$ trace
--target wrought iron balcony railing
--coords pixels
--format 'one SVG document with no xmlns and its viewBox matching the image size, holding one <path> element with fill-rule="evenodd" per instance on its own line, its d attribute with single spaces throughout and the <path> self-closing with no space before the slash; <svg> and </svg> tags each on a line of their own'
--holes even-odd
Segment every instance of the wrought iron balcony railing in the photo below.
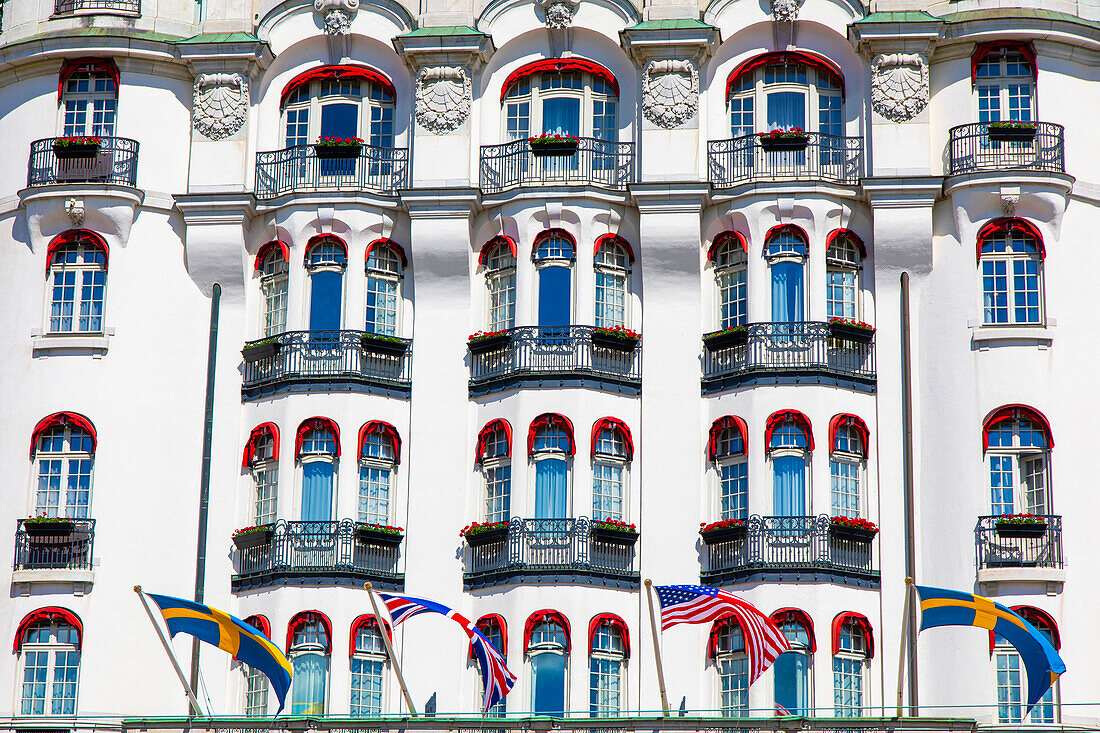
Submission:
<svg viewBox="0 0 1100 733">
<path fill-rule="evenodd" d="M 255 197 L 260 200 L 270 199 L 291 192 L 364 191 L 391 194 L 408 187 L 409 167 L 409 149 L 377 147 L 363 144 L 355 157 L 341 158 L 318 157 L 313 145 L 301 145 L 275 151 L 256 153 Z"/>
<path fill-rule="evenodd" d="M 236 550 L 236 573 L 230 581 L 233 592 L 277 585 L 342 585 L 359 586 L 367 580 L 384 589 L 401 590 L 404 584 L 403 574 L 398 572 L 399 544 L 381 543 L 364 535 L 364 526 L 350 520 L 332 521 L 280 521 L 270 527 L 269 534 L 257 540 L 254 546 Z"/>
<path fill-rule="evenodd" d="M 54 142 L 60 138 L 42 139 L 32 142 L 28 167 L 28 186 L 74 183 L 103 183 L 135 186 L 139 144 L 135 140 L 113 137 L 99 137 L 99 146 L 87 149 L 86 154 L 78 154 L 59 148 L 55 151 Z"/>
<path fill-rule="evenodd" d="M 641 342 L 615 347 L 593 341 L 594 328 L 590 326 L 567 326 L 563 327 L 517 327 L 483 345 L 470 345 L 470 395 L 478 396 L 518 387 L 546 387 L 581 386 L 635 395 L 640 394 L 641 378 Z"/>
<path fill-rule="evenodd" d="M 67 527 L 49 526 L 37 523 L 26 524 L 22 519 L 17 525 L 14 560 L 14 570 L 92 570 L 95 519 L 71 519 Z"/>
<path fill-rule="evenodd" d="M 353 390 L 407 397 L 411 387 L 411 341 L 401 339 L 391 342 L 371 340 L 372 334 L 360 331 L 292 331 L 279 334 L 271 344 L 267 339 L 247 343 L 243 351 L 244 359 L 242 399 L 251 400 L 283 392 Z"/>
<path fill-rule="evenodd" d="M 117 11 L 129 13 L 140 13 L 140 0 L 55 0 L 55 14 L 65 14 L 84 10 Z"/>
<path fill-rule="evenodd" d="M 639 573 L 635 566 L 634 542 L 619 542 L 600 533 L 586 517 L 574 519 L 511 519 L 505 532 L 487 543 L 466 548 L 465 589 L 472 589 L 519 582 L 573 582 L 618 587 L 639 588 Z"/>
<path fill-rule="evenodd" d="M 634 142 L 619 142 L 588 138 L 578 138 L 575 151 L 547 154 L 533 152 L 528 138 L 497 145 L 482 146 L 480 164 L 480 188 L 487 194 L 499 192 L 513 187 L 561 184 L 573 185 L 586 184 L 620 190 L 635 181 Z"/>
<path fill-rule="evenodd" d="M 949 132 L 949 176 L 984 171 L 1011 170 L 1028 170 L 1064 173 L 1065 165 L 1063 127 L 1054 123 L 1036 122 L 1033 135 L 1028 131 L 990 129 L 989 123 L 972 123 L 954 127 Z"/>
<path fill-rule="evenodd" d="M 828 516 L 766 517 L 751 515 L 745 521 L 743 531 L 714 544 L 702 543 L 702 565 L 701 580 L 705 583 L 731 583 L 765 580 L 801 581 L 820 580 L 867 587 L 878 586 L 879 571 L 873 568 L 871 548 L 874 534 L 834 525 Z"/>
<path fill-rule="evenodd" d="M 864 174 L 863 137 L 842 137 L 807 132 L 805 146 L 800 149 L 764 149 L 757 135 L 746 135 L 726 140 L 708 142 L 708 162 L 709 180 L 717 188 L 728 187 L 744 181 L 761 180 L 824 180 L 856 185 Z"/>
<path fill-rule="evenodd" d="M 835 335 L 828 323 L 820 322 L 748 323 L 745 335 L 734 343 L 706 343 L 704 347 L 702 388 L 703 394 L 711 394 L 744 384 L 809 383 L 833 384 L 863 391 L 874 391 L 876 382 L 875 349 L 873 334 L 869 334 L 866 343 Z"/>
<path fill-rule="evenodd" d="M 1062 569 L 1063 563 L 1061 515 L 1042 515 L 1043 525 L 1007 525 L 997 526 L 998 516 L 980 516 L 976 530 L 977 569 L 1010 568 L 1043 568 Z"/>
</svg>

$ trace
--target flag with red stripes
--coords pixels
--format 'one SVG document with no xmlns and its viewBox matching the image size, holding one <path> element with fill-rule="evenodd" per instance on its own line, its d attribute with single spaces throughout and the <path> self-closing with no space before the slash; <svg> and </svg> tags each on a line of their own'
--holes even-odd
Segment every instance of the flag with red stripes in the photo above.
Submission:
<svg viewBox="0 0 1100 733">
<path fill-rule="evenodd" d="M 752 604 L 724 591 L 710 587 L 697 585 L 674 585 L 670 586 L 654 586 L 660 603 L 662 631 L 680 623 L 701 623 L 713 621 L 726 615 L 732 615 L 738 623 L 743 633 L 746 652 L 750 662 L 749 685 L 769 668 L 779 655 L 791 648 L 789 642 L 775 623 Z"/>
</svg>

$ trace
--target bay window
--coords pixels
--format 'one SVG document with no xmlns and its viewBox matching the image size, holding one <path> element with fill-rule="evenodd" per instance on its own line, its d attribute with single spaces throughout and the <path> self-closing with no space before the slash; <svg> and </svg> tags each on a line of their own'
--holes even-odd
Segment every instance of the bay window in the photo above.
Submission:
<svg viewBox="0 0 1100 733">
<path fill-rule="evenodd" d="M 20 689 L 20 715 L 75 716 L 79 673 L 81 637 L 80 629 L 68 619 L 69 613 L 47 612 L 34 613 L 42 619 L 20 626 L 17 651 L 21 657 L 22 674 Z"/>
<path fill-rule="evenodd" d="M 379 335 L 396 336 L 400 335 L 400 305 L 401 301 L 400 288 L 404 270 L 403 257 L 395 248 L 387 244 L 376 242 L 369 249 L 366 264 L 366 298 L 365 331 Z"/>
<path fill-rule="evenodd" d="M 326 697 L 330 650 L 330 627 L 326 619 L 316 612 L 306 612 L 295 617 L 291 624 L 291 643 L 288 656 L 293 668 L 293 682 L 291 688 L 291 716 L 324 715 Z"/>
</svg>

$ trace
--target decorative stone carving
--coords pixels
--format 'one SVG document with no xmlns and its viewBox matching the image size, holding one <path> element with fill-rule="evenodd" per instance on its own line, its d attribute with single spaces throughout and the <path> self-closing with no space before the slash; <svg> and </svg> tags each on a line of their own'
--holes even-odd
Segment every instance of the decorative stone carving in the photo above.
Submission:
<svg viewBox="0 0 1100 733">
<path fill-rule="evenodd" d="M 472 85 L 470 77 L 462 67 L 441 67 L 422 67 L 417 78 L 415 113 L 417 124 L 435 134 L 444 134 L 457 128 L 465 121 L 470 112 L 472 100 Z"/>
<path fill-rule="evenodd" d="M 680 126 L 694 117 L 698 108 L 698 73 L 692 62 L 685 60 L 655 60 L 647 63 L 643 72 L 642 85 L 642 110 L 645 117 L 659 127 L 670 129 Z"/>
<path fill-rule="evenodd" d="M 892 122 L 905 122 L 919 114 L 927 105 L 929 97 L 929 87 L 928 66 L 922 55 L 913 53 L 878 54 L 871 63 L 872 85 L 872 105 L 875 112 Z"/>
<path fill-rule="evenodd" d="M 70 198 L 65 201 L 65 212 L 74 226 L 78 228 L 83 226 L 85 215 L 85 209 L 83 199 Z"/>
<path fill-rule="evenodd" d="M 323 27 L 326 34 L 332 36 L 345 35 L 350 32 L 351 21 L 359 7 L 359 0 L 314 0 L 315 11 L 323 16 Z"/>
<path fill-rule="evenodd" d="M 1007 216 L 1011 216 L 1014 215 L 1020 200 L 1020 196 L 1017 192 L 1016 194 L 1000 193 L 1000 200 L 1003 213 Z"/>
<path fill-rule="evenodd" d="M 793 22 L 797 19 L 800 8 L 800 4 L 798 0 L 771 0 L 771 5 L 773 20 L 784 22 Z"/>
<path fill-rule="evenodd" d="M 232 73 L 220 73 L 216 74 L 199 74 L 194 84 L 193 113 L 193 127 L 201 134 L 211 140 L 220 140 L 235 134 L 245 122 L 249 105 L 247 82 L 242 75 Z"/>
<path fill-rule="evenodd" d="M 536 0 L 537 4 L 543 7 L 545 17 L 544 21 L 547 28 L 553 30 L 571 29 L 576 11 L 579 6 L 579 0 Z"/>
</svg>

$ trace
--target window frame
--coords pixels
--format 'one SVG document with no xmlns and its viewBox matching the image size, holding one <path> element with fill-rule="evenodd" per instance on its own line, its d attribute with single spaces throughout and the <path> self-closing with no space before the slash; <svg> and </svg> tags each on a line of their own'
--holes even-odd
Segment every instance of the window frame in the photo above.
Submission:
<svg viewBox="0 0 1100 733">
<path fill-rule="evenodd" d="M 35 517 L 42 514 L 75 519 L 87 519 L 92 516 L 92 506 L 94 495 L 95 456 L 97 447 L 94 435 L 80 426 L 69 422 L 62 422 L 50 426 L 34 436 L 34 453 L 31 463 L 31 501 Z M 40 504 L 41 484 L 43 476 L 40 463 L 42 459 L 60 462 L 60 471 L 57 475 L 58 497 L 56 513 L 52 514 L 48 502 L 45 508 Z M 79 500 L 71 506 L 68 501 L 69 487 L 73 475 L 70 471 L 72 461 L 82 461 L 87 460 L 89 464 L 87 489 L 88 501 L 83 507 L 83 517 L 79 510 L 81 506 Z M 58 451 L 42 450 L 43 440 L 55 440 L 54 436 L 59 430 L 61 434 L 62 450 Z M 78 432 L 83 434 L 90 445 L 90 451 L 72 449 L 73 435 Z"/>
<path fill-rule="evenodd" d="M 1002 51 L 987 54 L 974 66 L 973 99 L 975 118 L 981 124 L 996 121 L 1005 121 L 1009 120 L 1035 122 L 1037 110 L 1037 86 L 1034 72 L 1033 61 L 1017 50 L 1006 49 Z M 1029 99 L 1026 118 L 1020 118 L 1004 115 L 1011 115 L 1013 111 L 1010 106 L 1013 86 L 1021 86 L 1027 84 Z M 991 113 L 988 120 L 982 120 L 982 88 L 996 90 L 997 108 L 995 118 Z M 1020 64 L 1022 61 L 1028 65 L 1027 73 L 1017 74 L 1008 74 L 1010 63 Z M 982 75 L 982 69 L 994 59 L 999 67 L 996 74 Z M 1023 111 L 1022 107 L 1017 111 Z M 988 145 L 988 141 L 983 142 Z"/>
<path fill-rule="evenodd" d="M 535 657 L 546 654 L 555 654 L 562 657 L 563 671 L 563 716 L 570 712 L 569 695 L 571 683 L 570 676 L 570 667 L 569 638 L 566 629 L 552 619 L 543 619 L 534 626 L 531 632 L 525 652 L 528 683 L 530 691 L 530 709 L 534 715 L 537 690 L 535 682 L 536 676 L 533 661 Z M 561 643 L 545 641 L 533 641 L 535 634 L 539 633 L 543 626 L 555 626 L 564 639 Z"/>
<path fill-rule="evenodd" d="M 507 242 L 497 242 L 484 256 L 484 273 L 486 292 L 486 304 L 485 321 L 489 331 L 511 330 L 515 328 L 517 292 L 516 274 L 517 270 L 517 259 Z M 504 320 L 496 320 L 495 311 L 504 311 Z M 497 296 L 503 296 L 498 303 Z"/>
<path fill-rule="evenodd" d="M 865 258 L 860 247 L 850 235 L 843 233 L 830 240 L 826 252 L 826 314 L 828 318 L 840 318 L 858 320 L 862 319 L 863 281 L 863 263 Z M 832 297 L 834 287 L 847 288 L 847 284 L 834 285 L 830 278 L 835 273 L 853 275 L 851 307 L 852 305 L 853 314 L 834 313 L 834 303 L 846 304 L 846 299 L 837 300 Z M 842 247 L 847 250 L 844 255 L 854 254 L 854 257 L 834 255 L 834 250 L 839 251 Z"/>
<path fill-rule="evenodd" d="M 61 245 L 50 251 L 46 271 L 46 283 L 43 316 L 43 333 L 48 336 L 66 337 L 101 336 L 106 334 L 106 311 L 108 276 L 108 258 L 102 247 L 86 236 L 81 238 Z M 53 330 L 53 309 L 55 303 L 71 303 L 72 307 L 69 319 L 75 327 L 68 330 Z M 81 316 L 84 304 L 98 305 L 99 312 L 98 317 L 100 327 L 96 329 L 82 329 L 78 326 L 83 318 L 93 319 L 97 316 Z M 55 293 L 58 287 L 72 289 L 72 300 L 55 301 Z M 56 275 L 73 272 L 73 284 L 56 285 Z M 70 252 L 76 252 L 77 262 L 55 262 L 58 258 Z M 98 287 L 102 297 L 84 298 L 84 289 L 90 287 L 94 291 Z M 92 274 L 92 281 L 90 285 L 84 283 L 84 274 Z M 90 254 L 96 254 L 96 261 L 86 262 Z M 96 282 L 95 273 L 101 273 L 100 282 Z"/>
<path fill-rule="evenodd" d="M 559 71 L 548 70 L 528 74 L 516 80 L 503 91 L 500 108 L 501 136 L 503 143 L 528 139 L 534 135 L 555 132 L 543 130 L 543 101 L 556 98 L 579 99 L 579 124 L 578 137 L 594 139 L 606 143 L 617 143 L 621 132 L 620 108 L 621 102 L 613 87 L 595 73 L 576 69 Z M 596 123 L 596 106 L 603 103 L 606 117 L 606 104 L 614 103 L 614 135 L 611 139 L 596 137 L 597 130 Z M 509 121 L 513 118 L 509 105 L 521 106 L 527 104 L 526 133 L 518 121 L 525 117 L 517 111 L 515 135 L 509 128 Z M 564 77 L 576 75 L 579 88 L 561 86 L 543 88 L 544 83 L 549 83 L 552 76 Z M 597 82 L 605 86 L 608 91 L 596 91 Z"/>
<path fill-rule="evenodd" d="M 1010 227 L 1002 230 L 990 231 L 981 238 L 978 249 L 978 273 L 982 303 L 981 324 L 983 328 L 1042 328 L 1046 326 L 1045 291 L 1045 272 L 1042 243 L 1030 233 Z M 1031 292 L 1027 290 L 1017 291 L 1015 267 L 1016 263 L 1034 263 L 1037 299 L 1037 320 L 1016 320 L 1017 306 L 1015 302 L 1017 294 Z M 996 297 L 1003 294 L 1007 321 L 989 320 L 990 313 L 1000 309 L 986 305 L 990 296 Z M 986 284 L 989 280 L 1004 276 L 1006 288 L 1002 291 L 997 289 L 987 290 Z M 986 263 L 995 264 L 1004 262 L 1004 275 L 986 273 Z M 1005 240 L 1004 251 L 985 252 L 987 244 L 1001 239 Z M 1031 252 L 1009 251 L 1012 242 L 1017 240 L 1032 248 Z M 1032 274 L 1024 272 L 1023 277 L 1028 278 Z M 1025 304 L 1024 311 L 1031 308 Z"/>
<path fill-rule="evenodd" d="M 715 322 L 718 330 L 747 325 L 748 318 L 749 287 L 747 254 L 741 242 L 732 237 L 728 237 L 714 251 L 712 259 L 716 290 L 715 309 Z M 735 307 L 736 314 L 728 320 L 724 312 L 726 304 L 725 295 L 727 290 L 735 292 L 740 289 L 740 297 L 731 298 L 730 303 L 740 305 Z M 727 280 L 733 280 L 740 275 L 740 282 L 723 282 Z"/>
<path fill-rule="evenodd" d="M 749 674 L 750 662 L 745 646 L 743 629 L 733 618 L 724 618 L 715 622 L 717 628 L 713 628 L 714 648 L 713 660 L 718 680 L 716 688 L 717 696 L 716 709 L 722 717 L 737 718 L 748 717 L 751 710 L 749 698 L 750 693 Z M 738 682 L 743 681 L 743 689 L 738 685 L 732 685 L 728 693 L 732 697 L 743 697 L 744 705 L 726 706 L 724 698 L 727 693 L 725 682 L 727 675 Z M 740 639 L 739 649 L 733 644 L 725 645 L 722 639 L 735 636 Z M 738 668 L 726 672 L 723 666 L 726 662 Z"/>
<path fill-rule="evenodd" d="M 357 104 L 357 137 L 364 140 L 364 145 L 382 149 L 395 149 L 397 135 L 395 127 L 397 102 L 397 95 L 392 93 L 390 99 L 373 97 L 373 93 L 390 94 L 383 84 L 373 80 L 352 76 L 349 83 L 358 85 L 359 93 L 346 93 L 342 92 L 323 94 L 323 86 L 342 83 L 332 77 L 315 78 L 297 87 L 280 106 L 280 136 L 284 149 L 302 146 L 310 148 L 314 142 L 320 139 L 322 111 L 323 107 L 335 104 Z M 306 128 L 305 141 L 290 144 L 290 140 L 300 140 L 300 135 L 288 136 L 288 112 L 299 113 L 306 110 Z M 375 121 L 383 128 L 387 122 L 385 110 L 389 110 L 389 134 L 374 131 Z M 375 120 L 374 115 L 376 108 L 381 119 Z"/>
<path fill-rule="evenodd" d="M 361 523 L 389 525 L 395 514 L 395 490 L 397 479 L 398 464 L 392 441 L 383 429 L 375 428 L 362 435 L 358 459 L 357 521 Z M 370 471 L 373 469 L 386 472 L 385 518 L 372 520 L 370 512 L 364 509 L 364 504 L 369 505 L 371 499 L 369 492 L 365 493 L 364 470 Z M 371 456 L 366 454 L 367 445 L 381 447 L 384 454 L 388 448 L 388 455 Z M 367 485 L 372 484 L 368 472 Z M 376 501 L 382 501 L 375 496 Z"/>
<path fill-rule="evenodd" d="M 999 428 L 1006 423 L 1011 423 L 1011 446 L 989 445 L 983 450 L 990 501 L 991 514 L 1003 517 L 1006 503 L 993 501 L 995 489 L 1005 489 L 993 486 L 994 459 L 1011 460 L 1012 484 L 1012 502 L 1009 513 L 1031 513 L 1046 515 L 1054 515 L 1051 459 L 1052 449 L 1049 433 L 1044 424 L 1027 415 L 1016 415 L 1009 418 L 998 420 L 987 428 L 987 434 L 1003 431 Z M 1046 511 L 1036 511 L 1037 507 L 1028 505 L 1028 488 L 1024 482 L 1024 464 L 1030 460 L 1041 460 L 1043 482 L 1042 493 Z M 1042 433 L 1045 446 L 1039 447 L 1022 445 L 1023 425 L 1024 421 L 1032 426 L 1028 432 Z"/>
<path fill-rule="evenodd" d="M 118 101 L 119 85 L 113 75 L 102 69 L 76 71 L 64 79 L 58 106 L 58 128 L 60 137 L 90 137 L 115 138 L 118 121 Z M 84 102 L 85 108 L 81 111 L 73 110 L 74 115 L 84 114 L 85 120 L 80 129 L 75 129 L 76 123 L 67 122 L 70 102 Z M 94 120 L 98 112 L 110 117 L 110 122 L 102 122 L 97 125 Z M 69 88 L 75 83 L 78 87 L 81 81 L 88 81 L 89 90 L 82 90 Z M 110 88 L 99 90 L 94 89 L 98 81 L 105 81 Z M 103 102 L 101 110 L 96 110 L 96 102 Z"/>
<path fill-rule="evenodd" d="M 352 649 L 349 658 L 349 717 L 368 717 L 382 715 L 386 708 L 387 696 L 386 674 L 389 666 L 389 662 L 381 635 L 386 632 L 376 622 L 358 624 L 355 629 L 355 633 L 351 640 Z M 368 677 L 366 673 L 356 673 L 355 668 L 355 661 L 372 663 L 381 663 L 377 677 L 379 701 L 379 708 L 377 712 L 366 710 L 357 711 L 353 702 L 356 689 L 357 674 L 364 678 Z M 365 651 L 360 651 L 359 638 L 364 632 L 377 637 L 379 650 L 373 649 Z M 362 689 L 359 694 L 365 694 Z"/>
<path fill-rule="evenodd" d="M 329 706 L 332 680 L 332 635 L 329 627 L 322 618 L 318 617 L 311 618 L 307 617 L 295 626 L 291 634 L 291 641 L 288 646 L 287 657 L 293 667 L 295 659 L 302 656 L 313 655 L 321 656 L 325 663 L 325 676 L 321 702 L 322 710 L 319 714 L 324 715 Z M 310 641 L 298 642 L 298 635 L 304 633 L 303 629 L 315 625 L 325 634 L 325 643 Z M 291 623 L 295 623 L 301 615 L 299 614 Z M 291 699 L 292 711 L 294 703 L 292 695 Z M 311 710 L 308 714 L 318 714 Z M 317 634 L 316 630 L 309 633 Z M 291 712 L 291 714 L 304 714 Z"/>
<path fill-rule="evenodd" d="M 589 648 L 589 713 L 591 717 L 617 717 L 622 714 L 624 701 L 628 700 L 627 679 L 627 669 L 628 658 L 625 645 L 621 632 L 613 622 L 604 620 L 595 628 Z M 619 705 L 615 708 L 603 709 L 598 697 L 602 689 L 600 685 L 601 678 L 605 675 L 616 675 L 615 683 L 618 688 L 615 692 Z M 595 649 L 594 647 L 599 639 L 604 638 L 603 633 L 618 639 L 619 649 Z M 596 668 L 596 663 L 604 661 L 618 664 L 618 668 L 613 672 L 606 672 Z M 597 696 L 597 701 L 592 700 L 594 692 Z"/>
<path fill-rule="evenodd" d="M 863 508 L 866 504 L 864 493 L 866 485 L 865 479 L 867 447 L 864 443 L 862 432 L 856 425 L 849 421 L 836 426 L 830 442 L 830 506 L 833 515 L 859 517 L 863 516 Z M 838 496 L 851 495 L 850 492 L 841 492 L 837 490 L 838 482 L 855 482 L 854 506 L 854 512 L 844 511 L 838 502 Z M 837 469 L 841 466 L 851 466 L 855 475 L 843 476 Z M 842 430 L 848 443 L 842 448 L 838 447 Z M 857 441 L 862 450 L 852 450 L 853 444 Z"/>
<path fill-rule="evenodd" d="M 726 425 L 716 434 L 714 457 L 712 461 L 715 471 L 714 509 L 715 515 L 722 520 L 735 518 L 744 520 L 748 519 L 750 502 L 749 481 L 749 465 L 746 444 L 746 437 L 739 425 Z M 732 510 L 728 513 L 724 505 L 725 501 L 724 470 L 733 466 L 742 466 L 744 470 L 743 479 L 743 491 L 733 495 L 742 495 L 744 499 L 743 511 Z M 735 433 L 739 439 L 740 449 L 725 451 L 723 447 L 731 444 L 729 436 Z"/>
<path fill-rule="evenodd" d="M 286 332 L 289 300 L 289 265 L 280 248 L 271 246 L 260 262 L 258 269 L 260 274 L 259 283 L 261 301 L 260 316 L 260 334 L 265 338 L 275 336 Z M 281 312 L 281 325 L 278 321 Z"/>
<path fill-rule="evenodd" d="M 404 304 L 403 289 L 405 270 L 402 255 L 394 247 L 384 242 L 376 242 L 371 247 L 364 263 L 365 278 L 364 283 L 364 331 L 374 334 L 401 337 L 402 332 Z M 377 315 L 379 308 L 375 306 L 375 323 L 371 324 L 366 318 L 367 307 L 366 300 L 372 291 L 370 289 L 372 279 L 391 284 L 393 289 L 392 296 L 394 300 L 392 333 L 378 330 Z M 394 265 L 393 269 L 371 267 L 372 258 L 383 251 L 388 261 Z"/>
<path fill-rule="evenodd" d="M 820 68 L 805 61 L 778 59 L 770 63 L 765 63 L 745 72 L 736 80 L 738 84 L 729 86 L 724 105 L 725 125 L 732 139 L 776 129 L 768 123 L 768 96 L 772 93 L 794 92 L 803 94 L 803 113 L 805 121 L 803 128 L 806 132 L 834 136 L 834 132 L 821 132 L 821 116 L 824 111 L 832 112 L 835 105 L 831 101 L 826 110 L 822 110 L 822 99 L 839 98 L 839 137 L 843 138 L 846 126 L 844 89 L 832 79 L 833 75 Z M 768 76 L 775 67 L 802 67 L 805 73 L 805 82 L 787 79 L 767 81 Z M 742 116 L 740 122 L 744 123 L 746 114 L 751 114 L 752 125 L 747 130 L 744 124 L 734 125 L 734 100 L 740 106 L 736 113 Z M 751 111 L 745 109 L 745 99 L 752 100 Z"/>
<path fill-rule="evenodd" d="M 806 659 L 806 677 L 804 682 L 806 690 L 806 710 L 810 715 L 815 710 L 814 697 L 815 686 L 814 673 L 814 639 L 812 630 L 796 619 L 788 618 L 777 621 L 777 625 L 792 647 L 779 656 L 791 654 L 803 655 Z M 787 634 L 789 626 L 797 626 L 807 637 L 806 642 L 796 642 L 791 640 L 791 636 Z M 803 714 L 796 711 L 789 711 L 783 714 Z M 773 675 L 773 697 L 775 692 L 775 680 Z M 780 705 L 776 699 L 775 706 Z"/>
<path fill-rule="evenodd" d="M 79 627 L 55 617 L 47 617 L 38 620 L 20 629 L 18 656 L 17 696 L 20 715 L 48 717 L 77 715 L 80 680 L 80 665 L 82 654 L 82 634 Z M 56 702 L 60 702 L 63 706 L 68 697 L 56 695 L 58 665 L 57 655 L 62 654 L 76 654 L 75 680 L 62 682 L 62 686 L 72 684 L 73 692 L 71 710 L 52 711 Z M 28 683 L 27 678 L 29 654 L 45 654 L 43 697 L 27 697 L 27 685 L 36 685 L 38 680 Z M 47 642 L 30 641 L 28 638 L 32 632 L 36 632 L 47 629 Z M 69 630 L 70 641 L 62 642 L 58 640 L 62 628 Z M 32 705 L 41 700 L 42 712 L 35 712 Z M 70 669 L 71 658 L 67 656 L 63 669 Z M 37 665 L 38 659 L 36 655 L 34 669 L 43 669 Z M 28 704 L 33 708 L 26 712 Z M 75 635 L 76 642 L 70 640 Z"/>
<path fill-rule="evenodd" d="M 631 323 L 632 300 L 631 295 L 631 257 L 627 248 L 616 241 L 602 241 L 595 254 L 593 262 L 594 278 L 594 293 L 593 297 L 594 309 L 594 325 L 598 328 L 629 327 Z M 605 296 L 609 292 L 621 296 L 622 318 L 617 320 L 606 315 L 608 309 L 614 310 L 617 306 Z M 610 280 L 610 285 L 606 283 L 601 285 L 601 276 Z M 604 310 L 604 314 L 601 318 L 601 304 Z M 606 294 L 601 301 L 601 292 Z M 622 265 L 616 260 L 622 260 Z"/>
<path fill-rule="evenodd" d="M 862 717 L 868 709 L 867 700 L 867 683 L 870 657 L 867 638 L 858 621 L 849 617 L 840 625 L 831 667 L 833 677 L 834 717 Z M 853 698 L 858 694 L 858 703 L 854 701 L 851 705 L 845 705 L 843 699 L 837 700 L 838 695 L 843 695 L 844 691 L 842 683 L 844 674 L 858 680 L 858 689 L 852 686 Z M 849 669 L 837 669 L 846 665 L 859 665 L 854 673 Z M 845 648 L 845 639 L 848 639 L 849 648 Z"/>
<path fill-rule="evenodd" d="M 278 459 L 275 454 L 275 439 L 273 434 L 266 432 L 255 441 L 253 456 L 249 463 L 249 472 L 253 489 L 253 525 L 273 524 L 278 519 L 278 500 L 279 466 Z M 261 508 L 265 502 L 270 503 L 270 511 L 265 511 Z M 271 496 L 264 496 L 263 488 L 271 488 Z M 266 476 L 274 479 L 266 484 L 261 479 Z"/>
<path fill-rule="evenodd" d="M 484 522 L 508 522 L 511 518 L 511 500 L 513 473 L 512 468 L 510 437 L 502 425 L 497 424 L 492 430 L 490 439 L 486 441 L 486 449 L 477 457 L 482 482 L 484 502 L 481 507 L 481 515 Z M 498 512 L 489 510 L 495 498 L 490 489 L 493 482 L 490 476 L 491 472 L 502 471 L 504 468 L 508 471 L 506 486 L 502 496 L 497 498 L 503 506 L 501 516 L 497 516 Z M 498 452 L 492 453 L 500 443 L 505 447 Z"/>
<path fill-rule="evenodd" d="M 592 475 L 592 521 L 599 521 L 609 517 L 613 520 L 630 522 L 630 469 L 632 461 L 628 456 L 626 438 L 618 427 L 613 425 L 607 425 L 600 428 L 591 457 Z M 618 471 L 620 509 L 618 515 L 597 512 L 596 500 L 597 494 L 597 466 L 610 468 Z M 616 443 L 621 446 L 621 453 L 609 453 L 600 449 L 603 440 L 601 435 L 606 431 L 616 436 Z"/>
</svg>

